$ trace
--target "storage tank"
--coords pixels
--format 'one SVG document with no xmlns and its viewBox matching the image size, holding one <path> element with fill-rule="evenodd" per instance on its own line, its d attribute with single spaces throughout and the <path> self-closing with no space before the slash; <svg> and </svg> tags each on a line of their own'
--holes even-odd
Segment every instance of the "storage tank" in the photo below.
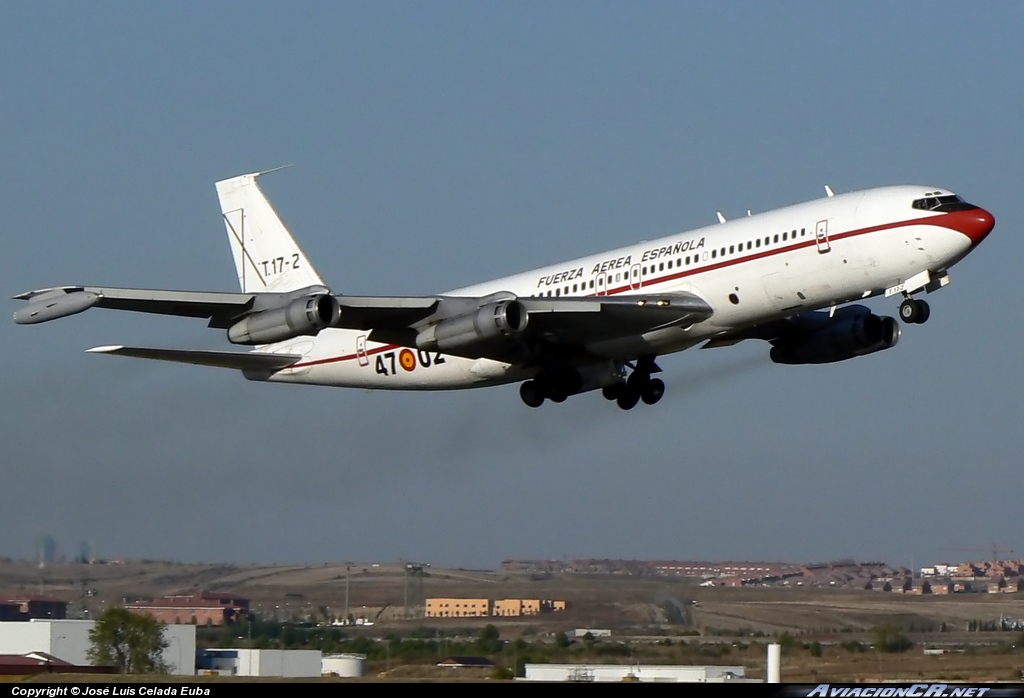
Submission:
<svg viewBox="0 0 1024 698">
<path fill-rule="evenodd" d="M 327 676 L 350 677 L 362 677 L 365 673 L 366 655 L 360 654 L 333 654 L 329 655 L 324 655 L 322 659 L 322 674 Z"/>
</svg>

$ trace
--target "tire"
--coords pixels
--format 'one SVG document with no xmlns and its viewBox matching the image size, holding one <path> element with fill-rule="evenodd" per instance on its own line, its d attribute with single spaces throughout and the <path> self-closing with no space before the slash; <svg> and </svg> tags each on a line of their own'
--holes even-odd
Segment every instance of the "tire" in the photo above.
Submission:
<svg viewBox="0 0 1024 698">
<path fill-rule="evenodd" d="M 920 312 L 917 304 L 918 302 L 908 298 L 902 302 L 899 308 L 900 319 L 909 324 L 917 324 Z"/>
<path fill-rule="evenodd" d="M 930 316 L 930 308 L 927 302 L 922 300 L 918 300 L 913 303 L 915 303 L 917 315 L 916 324 L 924 324 Z"/>
<path fill-rule="evenodd" d="M 618 383 L 602 388 L 602 394 L 604 398 L 610 401 L 617 400 L 624 390 L 626 386 L 622 383 Z"/>
<path fill-rule="evenodd" d="M 654 405 L 663 397 L 665 390 L 665 383 L 659 379 L 651 379 L 646 384 L 640 395 L 644 403 L 648 405 Z"/>
<path fill-rule="evenodd" d="M 537 384 L 534 381 L 530 380 L 523 383 L 520 387 L 520 397 L 527 406 L 534 408 L 541 406 L 543 404 L 545 397 Z"/>
<path fill-rule="evenodd" d="M 626 382 L 626 387 L 630 390 L 638 393 L 639 394 L 650 379 L 648 374 L 634 370 L 629 376 Z"/>
<path fill-rule="evenodd" d="M 630 410 L 638 404 L 640 396 L 637 391 L 626 389 L 617 399 L 617 405 L 623 410 Z"/>
</svg>

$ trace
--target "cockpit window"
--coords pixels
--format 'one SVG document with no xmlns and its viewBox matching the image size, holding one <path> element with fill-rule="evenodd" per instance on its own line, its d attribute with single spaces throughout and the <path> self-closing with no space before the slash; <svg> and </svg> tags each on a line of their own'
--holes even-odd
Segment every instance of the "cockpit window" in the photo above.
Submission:
<svg viewBox="0 0 1024 698">
<path fill-rule="evenodd" d="M 912 208 L 934 212 L 949 212 L 975 209 L 977 207 L 964 201 L 959 195 L 940 195 L 930 195 L 920 199 L 914 200 L 912 204 Z"/>
</svg>

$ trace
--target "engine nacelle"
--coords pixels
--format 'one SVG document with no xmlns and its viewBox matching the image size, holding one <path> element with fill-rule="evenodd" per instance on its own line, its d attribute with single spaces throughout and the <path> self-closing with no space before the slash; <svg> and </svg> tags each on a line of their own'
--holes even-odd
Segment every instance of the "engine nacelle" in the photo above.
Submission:
<svg viewBox="0 0 1024 698">
<path fill-rule="evenodd" d="M 236 344 L 254 345 L 273 343 L 304 335 L 316 335 L 319 331 L 336 323 L 340 317 L 340 309 L 336 297 L 325 294 L 296 299 L 284 306 L 254 313 L 244 318 L 227 330 L 228 340 Z"/>
<path fill-rule="evenodd" d="M 420 331 L 416 338 L 417 347 L 425 350 L 454 352 L 469 346 L 490 340 L 519 334 L 526 329 L 528 322 L 528 314 L 522 303 L 516 300 L 507 300 L 484 305 L 472 312 L 443 320 Z"/>
<path fill-rule="evenodd" d="M 845 317 L 837 317 L 825 326 L 807 332 L 803 332 L 775 341 L 769 355 L 773 362 L 781 364 L 816 364 L 836 362 L 872 353 L 895 346 L 899 339 L 901 332 L 898 322 L 893 317 L 879 317 L 869 312 Z"/>
</svg>

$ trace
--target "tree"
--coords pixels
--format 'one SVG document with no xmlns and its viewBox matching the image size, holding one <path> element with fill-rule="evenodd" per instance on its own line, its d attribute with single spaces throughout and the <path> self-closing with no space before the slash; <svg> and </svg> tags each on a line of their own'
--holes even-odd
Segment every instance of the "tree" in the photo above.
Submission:
<svg viewBox="0 0 1024 698">
<path fill-rule="evenodd" d="M 880 651 L 888 653 L 903 652 L 910 648 L 913 644 L 911 640 L 903 634 L 898 626 L 891 622 L 887 622 L 873 628 L 872 635 L 876 646 Z"/>
<path fill-rule="evenodd" d="M 162 652 L 170 645 L 163 635 L 166 624 L 147 614 L 136 614 L 122 607 L 112 607 L 104 611 L 97 620 L 96 624 L 89 632 L 90 646 L 87 655 L 91 663 L 99 665 L 114 665 L 120 673 L 133 674 L 147 674 L 167 673 L 169 668 L 162 658 Z"/>
</svg>

